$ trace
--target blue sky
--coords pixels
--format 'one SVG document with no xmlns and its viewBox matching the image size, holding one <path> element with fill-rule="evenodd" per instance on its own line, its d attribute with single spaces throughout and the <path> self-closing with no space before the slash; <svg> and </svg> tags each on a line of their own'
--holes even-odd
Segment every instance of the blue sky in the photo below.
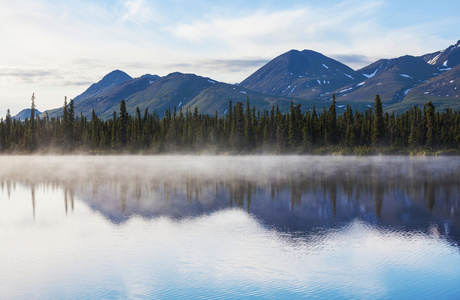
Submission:
<svg viewBox="0 0 460 300">
<path fill-rule="evenodd" d="M 0 116 L 4 117 L 8 107 L 13 115 L 29 106 L 31 95 L 35 92 L 37 109 L 44 110 L 62 106 L 65 96 L 72 99 L 113 69 L 120 69 L 135 77 L 148 73 L 163 76 L 175 71 L 193 73 L 229 83 L 238 83 L 271 59 L 291 49 L 311 49 L 322 53 L 357 69 L 381 58 L 392 58 L 407 54 L 420 55 L 444 49 L 460 40 L 460 6 L 457 1 L 449 0 L 428 1 L 378 0 L 269 1 L 255 0 L 212 1 L 206 0 L 191 1 L 177 0 L 60 1 L 42 0 L 14 1 L 0 0 Z"/>
</svg>

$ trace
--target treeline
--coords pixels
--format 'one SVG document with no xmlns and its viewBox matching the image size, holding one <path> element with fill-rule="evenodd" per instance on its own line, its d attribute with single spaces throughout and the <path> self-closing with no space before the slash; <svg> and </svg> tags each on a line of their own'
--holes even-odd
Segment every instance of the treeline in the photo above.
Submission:
<svg viewBox="0 0 460 300">
<path fill-rule="evenodd" d="M 64 103 L 62 117 L 50 118 L 46 113 L 44 117 L 35 116 L 35 97 L 32 95 L 31 116 L 23 121 L 13 119 L 8 111 L 6 117 L 0 121 L 0 153 L 60 152 L 113 153 L 124 152 L 145 153 L 189 152 L 194 153 L 208 151 L 215 153 L 252 153 L 259 152 L 282 153 L 321 153 L 338 152 L 360 154 L 384 152 L 391 153 L 450 151 L 457 153 L 460 143 L 460 112 L 449 109 L 442 112 L 436 111 L 432 103 L 428 102 L 421 108 L 415 106 L 402 114 L 384 113 L 380 98 L 377 94 L 374 107 L 362 112 L 354 111 L 348 104 L 344 114 L 337 114 L 335 96 L 329 108 L 316 111 L 315 106 L 302 113 L 300 105 L 291 103 L 289 112 L 283 114 L 276 105 L 269 111 L 250 106 L 249 97 L 245 103 L 229 101 L 229 106 L 224 116 L 204 114 L 199 113 L 198 108 L 176 109 L 168 109 L 162 118 L 155 112 L 150 113 L 147 108 L 143 113 L 137 108 L 135 115 L 128 115 L 125 100 L 121 101 L 119 111 L 113 113 L 113 117 L 107 120 L 102 120 L 93 112 L 89 120 L 83 115 L 75 115 L 73 99 Z"/>
</svg>

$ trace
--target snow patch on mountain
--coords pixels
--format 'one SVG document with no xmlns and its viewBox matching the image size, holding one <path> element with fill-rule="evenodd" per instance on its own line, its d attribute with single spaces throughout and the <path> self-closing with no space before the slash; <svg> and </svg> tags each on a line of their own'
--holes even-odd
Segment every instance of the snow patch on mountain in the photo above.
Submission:
<svg viewBox="0 0 460 300">
<path fill-rule="evenodd" d="M 298 85 L 295 85 L 288 95 L 288 96 L 294 91 L 297 86 Z"/>
<path fill-rule="evenodd" d="M 398 74 L 401 76 L 406 78 L 410 78 L 412 79 L 414 78 L 406 74 Z"/>
<path fill-rule="evenodd" d="M 372 74 L 361 74 L 364 76 L 368 78 L 370 78 L 374 77 L 379 69 L 378 67 Z"/>
<path fill-rule="evenodd" d="M 353 87 L 349 87 L 351 88 L 344 89 L 340 91 L 339 92 L 339 93 L 343 93 L 349 91 L 353 89 Z"/>
<path fill-rule="evenodd" d="M 442 54 L 442 52 L 440 53 L 432 59 L 428 61 L 428 64 L 435 65 L 437 61 Z"/>
</svg>

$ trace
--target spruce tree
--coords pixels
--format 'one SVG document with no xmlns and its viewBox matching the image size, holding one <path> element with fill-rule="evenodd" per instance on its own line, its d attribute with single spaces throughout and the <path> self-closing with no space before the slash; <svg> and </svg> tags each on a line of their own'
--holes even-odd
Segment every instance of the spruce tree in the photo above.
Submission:
<svg viewBox="0 0 460 300">
<path fill-rule="evenodd" d="M 128 118 L 128 114 L 127 112 L 125 100 L 120 101 L 120 118 L 119 137 L 120 146 L 125 147 L 127 143 L 127 136 Z"/>
<path fill-rule="evenodd" d="M 245 125 L 244 122 L 243 103 L 239 101 L 235 104 L 235 105 L 233 109 L 233 119 L 231 135 L 231 144 L 234 150 L 241 151 L 243 150 L 244 140 L 244 129 Z"/>
<path fill-rule="evenodd" d="M 35 112 L 36 108 L 35 103 L 35 97 L 33 92 L 31 99 L 31 106 L 30 115 L 29 126 L 27 129 L 28 131 L 26 137 L 26 144 L 29 151 L 35 151 L 37 146 L 36 127 Z"/>
<path fill-rule="evenodd" d="M 249 97 L 247 97 L 246 107 L 245 112 L 245 130 L 244 134 L 245 138 L 245 146 L 247 150 L 251 150 L 255 146 L 254 139 L 254 132 L 253 127 L 252 112 L 250 108 L 249 99 Z"/>
<path fill-rule="evenodd" d="M 373 146 L 379 146 L 383 145 L 384 140 L 385 136 L 385 125 L 383 115 L 383 109 L 381 100 L 379 95 L 376 95 L 375 99 L 374 112 L 373 124 L 372 131 L 372 137 L 371 141 Z"/>
<path fill-rule="evenodd" d="M 74 135 L 75 127 L 75 116 L 74 103 L 73 99 L 71 99 L 68 105 L 68 109 L 67 114 L 68 114 L 66 126 L 65 131 L 66 131 L 66 135 L 68 139 L 69 146 L 73 149 L 75 140 L 75 133 Z"/>
<path fill-rule="evenodd" d="M 11 134 L 12 118 L 10 113 L 10 109 L 7 109 L 7 111 L 5 121 L 5 126 L 4 135 L 3 140 L 4 138 L 4 143 L 3 148 L 9 151 L 11 139 Z"/>
<path fill-rule="evenodd" d="M 333 94 L 332 99 L 332 103 L 329 108 L 328 113 L 326 128 L 326 133 L 325 137 L 327 143 L 332 145 L 336 144 L 338 138 L 337 125 L 337 118 L 336 107 L 335 94 Z"/>
<path fill-rule="evenodd" d="M 427 128 L 426 139 L 426 144 L 428 147 L 432 147 L 435 145 L 436 127 L 435 112 L 435 108 L 431 101 L 430 101 L 425 104 L 426 112 L 426 124 Z"/>
<path fill-rule="evenodd" d="M 302 139 L 301 136 L 301 115 L 300 104 L 296 105 L 295 106 L 291 100 L 290 111 L 289 120 L 288 137 L 288 141 L 289 145 L 293 148 L 295 148 L 300 145 Z"/>
</svg>

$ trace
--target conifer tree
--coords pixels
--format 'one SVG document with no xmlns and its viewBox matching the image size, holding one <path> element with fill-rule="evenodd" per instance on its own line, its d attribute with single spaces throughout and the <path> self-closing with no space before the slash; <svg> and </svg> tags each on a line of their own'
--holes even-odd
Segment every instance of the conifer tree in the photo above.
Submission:
<svg viewBox="0 0 460 300">
<path fill-rule="evenodd" d="M 107 130 L 111 129 L 110 130 L 110 135 L 107 132 L 107 138 L 111 135 L 111 146 L 114 150 L 118 148 L 119 133 L 118 130 L 118 120 L 116 111 L 113 111 L 111 123 L 112 124 L 108 123 L 112 126 L 106 126 L 108 127 Z"/>
<path fill-rule="evenodd" d="M 426 127 L 427 125 L 426 141 L 426 145 L 429 147 L 433 147 L 435 144 L 436 127 L 435 112 L 435 108 L 431 101 L 430 101 L 425 104 L 426 110 L 426 118 L 427 122 Z"/>
<path fill-rule="evenodd" d="M 127 112 L 125 100 L 120 101 L 120 119 L 119 136 L 120 146 L 125 147 L 127 143 L 127 136 L 128 118 L 128 114 Z"/>
<path fill-rule="evenodd" d="M 66 129 L 66 135 L 68 139 L 69 147 L 70 145 L 71 149 L 74 147 L 75 137 L 74 131 L 75 129 L 75 118 L 74 103 L 73 99 L 71 99 L 68 105 L 67 115 L 67 121 L 65 131 Z"/>
<path fill-rule="evenodd" d="M 245 112 L 245 130 L 244 134 L 245 138 L 245 145 L 247 149 L 247 150 L 251 150 L 255 146 L 254 139 L 254 133 L 252 117 L 252 112 L 250 108 L 249 99 L 247 96 L 247 100 Z"/>
<path fill-rule="evenodd" d="M 385 127 L 383 115 L 383 109 L 381 100 L 379 95 L 376 95 L 375 99 L 374 112 L 373 124 L 372 131 L 372 139 L 371 141 L 373 146 L 381 146 L 383 143 L 385 136 Z"/>
<path fill-rule="evenodd" d="M 295 106 L 291 100 L 290 109 L 289 124 L 288 135 L 288 139 L 289 145 L 293 148 L 295 148 L 300 145 L 302 139 L 301 138 L 301 127 L 300 129 L 301 121 L 301 117 L 300 104 Z"/>
<path fill-rule="evenodd" d="M 7 109 L 7 111 L 5 121 L 5 126 L 3 138 L 3 148 L 7 150 L 10 150 L 11 134 L 12 118 L 10 113 L 10 109 Z"/>
<path fill-rule="evenodd" d="M 33 92 L 31 99 L 31 103 L 30 118 L 28 123 L 29 127 L 27 128 L 26 141 L 26 146 L 30 152 L 36 150 L 37 145 L 36 128 L 35 112 L 36 108 L 35 103 L 35 97 Z"/>
<path fill-rule="evenodd" d="M 63 147 L 67 147 L 69 138 L 67 129 L 68 129 L 69 118 L 68 113 L 68 108 L 67 97 L 64 98 L 63 112 L 61 120 L 60 132 L 61 134 L 62 144 L 65 146 Z"/>
<path fill-rule="evenodd" d="M 326 130 L 326 134 L 325 137 L 328 144 L 334 145 L 337 141 L 337 134 L 338 136 L 337 127 L 337 118 L 336 107 L 335 94 L 333 94 L 332 99 L 332 103 L 329 108 L 328 113 Z"/>
<path fill-rule="evenodd" d="M 244 122 L 243 103 L 239 101 L 235 104 L 235 105 L 233 109 L 233 121 L 231 135 L 231 144 L 234 150 L 238 151 L 242 151 L 243 150 L 244 140 L 244 126 L 245 126 Z"/>
</svg>

